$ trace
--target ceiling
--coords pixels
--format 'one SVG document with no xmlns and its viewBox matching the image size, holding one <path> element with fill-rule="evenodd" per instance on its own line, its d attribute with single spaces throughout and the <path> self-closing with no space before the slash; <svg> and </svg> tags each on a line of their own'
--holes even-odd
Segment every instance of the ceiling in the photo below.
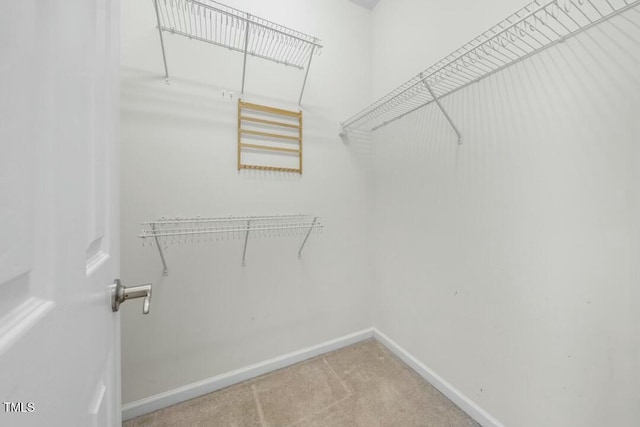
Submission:
<svg viewBox="0 0 640 427">
<path fill-rule="evenodd" d="M 352 2 L 368 9 L 371 10 L 375 7 L 380 0 L 349 0 Z"/>
</svg>

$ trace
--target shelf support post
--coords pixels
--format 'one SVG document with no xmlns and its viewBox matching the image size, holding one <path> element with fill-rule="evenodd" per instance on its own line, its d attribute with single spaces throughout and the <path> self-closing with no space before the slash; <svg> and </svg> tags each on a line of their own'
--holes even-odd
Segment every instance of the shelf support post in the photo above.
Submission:
<svg viewBox="0 0 640 427">
<path fill-rule="evenodd" d="M 458 139 L 458 144 L 462 144 L 462 138 L 461 134 L 451 118 L 447 112 L 441 104 L 439 100 L 425 79 L 423 79 L 423 83 L 433 98 L 434 101 L 442 112 L 447 120 L 450 124 L 457 135 Z"/>
<path fill-rule="evenodd" d="M 247 222 L 247 228 L 245 236 L 244 249 L 243 248 L 242 266 L 246 266 L 246 260 L 245 262 L 247 246 L 249 234 L 250 226 L 251 221 L 249 219 Z"/>
<path fill-rule="evenodd" d="M 165 72 L 166 82 L 167 84 L 169 81 L 169 76 L 166 57 L 165 49 L 160 21 L 159 14 L 158 4 L 158 0 L 154 0 L 154 5 L 156 14 L 158 30 L 159 32 L 160 43 L 162 52 L 164 68 Z"/>
<path fill-rule="evenodd" d="M 168 276 L 168 271 L 165 258 L 158 237 L 156 233 L 156 225 L 153 223 L 151 223 L 151 227 L 154 235 L 154 239 L 159 252 L 160 257 L 163 265 L 163 270 L 162 275 L 164 276 Z"/>
<path fill-rule="evenodd" d="M 301 102 L 305 88 L 309 71 L 312 58 L 315 51 L 316 46 L 314 45 L 313 44 L 311 51 L 308 63 L 306 69 L 300 96 L 299 99 L 299 103 L 297 104 L 301 105 Z"/>
<path fill-rule="evenodd" d="M 300 260 L 301 258 L 301 254 L 304 247 L 315 225 L 317 221 L 318 217 L 314 217 L 313 221 L 305 237 L 299 250 L 298 257 Z"/>
<path fill-rule="evenodd" d="M 244 95 L 245 78 L 246 72 L 246 64 L 248 48 L 249 32 L 250 23 L 249 20 L 252 16 L 248 14 L 247 15 L 245 34 L 244 53 L 243 68 L 242 81 L 241 94 Z"/>
</svg>

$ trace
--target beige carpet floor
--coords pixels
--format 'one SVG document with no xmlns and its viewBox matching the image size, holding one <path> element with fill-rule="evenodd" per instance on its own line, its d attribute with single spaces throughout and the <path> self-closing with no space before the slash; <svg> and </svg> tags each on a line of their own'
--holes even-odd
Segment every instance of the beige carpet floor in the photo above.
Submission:
<svg viewBox="0 0 640 427">
<path fill-rule="evenodd" d="M 377 341 L 370 339 L 215 392 L 124 422 L 123 427 L 217 426 L 224 427 L 283 427 L 294 426 L 317 427 L 373 427 L 378 426 L 393 427 L 478 427 L 478 424 Z"/>
</svg>

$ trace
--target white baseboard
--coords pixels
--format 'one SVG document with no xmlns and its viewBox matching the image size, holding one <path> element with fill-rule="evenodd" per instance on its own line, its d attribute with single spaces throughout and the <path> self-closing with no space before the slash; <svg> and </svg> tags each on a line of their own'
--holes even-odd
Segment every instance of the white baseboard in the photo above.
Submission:
<svg viewBox="0 0 640 427">
<path fill-rule="evenodd" d="M 374 328 L 370 328 L 329 341 L 220 375 L 181 387 L 124 405 L 122 409 L 122 417 L 125 421 L 178 403 L 204 395 L 212 392 L 303 361 L 373 337 L 386 347 L 465 412 L 484 427 L 503 427 L 505 426 L 478 405 L 413 356 L 383 333 Z"/>
<path fill-rule="evenodd" d="M 387 348 L 443 394 L 472 418 L 484 427 L 504 427 L 504 425 L 483 409 L 471 399 L 466 396 L 425 365 L 388 337 L 373 327 L 373 337 Z"/>
<path fill-rule="evenodd" d="M 367 339 L 374 336 L 373 328 L 369 328 L 361 331 L 278 357 L 220 375 L 181 387 L 143 399 L 123 405 L 122 412 L 122 420 L 127 420 L 197 397 L 288 366 L 341 348 Z"/>
</svg>

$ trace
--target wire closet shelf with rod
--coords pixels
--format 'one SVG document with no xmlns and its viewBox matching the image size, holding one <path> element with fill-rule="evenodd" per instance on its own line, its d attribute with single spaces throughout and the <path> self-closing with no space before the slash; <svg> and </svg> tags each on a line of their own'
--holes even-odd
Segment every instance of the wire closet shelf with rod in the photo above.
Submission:
<svg viewBox="0 0 640 427">
<path fill-rule="evenodd" d="M 165 76 L 169 80 L 169 72 L 163 32 L 182 36 L 242 53 L 244 57 L 242 75 L 241 93 L 244 94 L 247 60 L 248 55 L 305 71 L 298 104 L 301 102 L 313 56 L 320 53 L 322 46 L 317 38 L 301 32 L 212 0 L 153 0 L 164 64 Z"/>
<path fill-rule="evenodd" d="M 242 266 L 246 265 L 247 246 L 249 238 L 266 238 L 296 236 L 301 236 L 301 242 L 298 252 L 298 258 L 302 258 L 302 252 L 311 234 L 321 232 L 324 226 L 320 217 L 303 214 L 288 215 L 220 217 L 170 218 L 161 218 L 153 221 L 143 222 L 143 228 L 138 236 L 143 240 L 143 245 L 156 245 L 163 268 L 163 275 L 168 276 L 168 270 L 165 251 L 169 246 L 182 244 L 205 243 L 223 240 L 230 240 L 239 239 L 244 240 L 242 259 Z"/>
<path fill-rule="evenodd" d="M 631 9 L 640 4 L 640 0 L 557 0 L 549 1 L 535 0 L 474 39 L 341 123 L 340 135 L 344 137 L 349 131 L 359 129 L 369 131 L 374 131 L 434 102 L 439 107 L 457 135 L 458 143 L 462 143 L 462 134 L 440 102 L 442 98 L 485 78 L 587 29 Z M 634 13 L 640 13 L 637 8 Z"/>
</svg>

